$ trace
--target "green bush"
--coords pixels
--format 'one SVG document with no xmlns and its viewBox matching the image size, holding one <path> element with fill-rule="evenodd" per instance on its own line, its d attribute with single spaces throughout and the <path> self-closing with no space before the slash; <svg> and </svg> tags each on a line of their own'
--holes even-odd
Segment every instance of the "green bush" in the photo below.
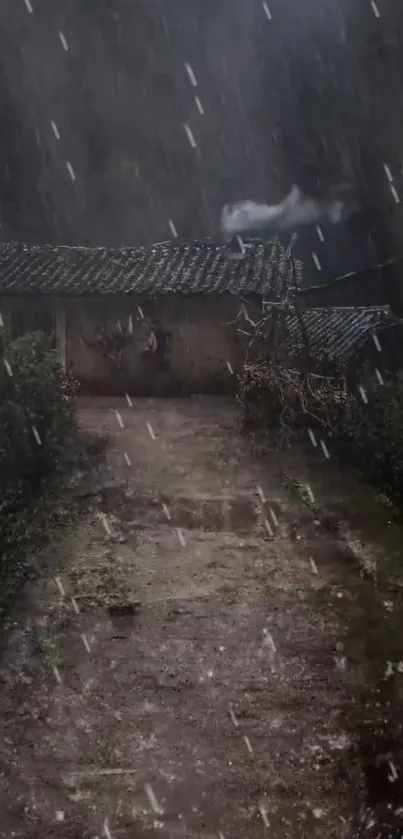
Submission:
<svg viewBox="0 0 403 839">
<path fill-rule="evenodd" d="M 75 382 L 63 373 L 56 354 L 48 338 L 42 333 L 32 333 L 13 340 L 3 327 L 0 332 L 0 576 L 2 580 L 11 572 L 13 564 L 21 559 L 35 530 L 35 510 L 45 479 L 52 474 L 60 461 L 67 441 L 75 431 Z"/>
<path fill-rule="evenodd" d="M 362 476 L 384 493 L 403 511 L 403 379 L 399 377 L 385 379 L 383 387 L 372 378 L 363 382 L 367 403 L 360 398 L 350 402 L 340 420 L 335 439 L 353 459 Z"/>
</svg>

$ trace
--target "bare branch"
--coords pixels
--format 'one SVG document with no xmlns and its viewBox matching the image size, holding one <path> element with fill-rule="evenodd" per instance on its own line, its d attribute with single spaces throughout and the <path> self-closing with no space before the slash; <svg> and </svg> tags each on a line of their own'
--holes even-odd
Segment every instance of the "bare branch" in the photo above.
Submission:
<svg viewBox="0 0 403 839">
<path fill-rule="evenodd" d="M 301 276 L 301 265 L 294 260 L 291 253 L 293 241 L 286 250 L 279 248 L 278 263 L 271 270 L 271 278 L 273 299 L 262 300 L 262 317 L 255 322 L 249 314 L 246 300 L 242 300 L 235 323 L 243 322 L 249 331 L 238 326 L 237 331 L 250 339 L 243 368 L 239 378 L 238 401 L 243 405 L 245 422 L 252 421 L 254 412 L 257 419 L 260 411 L 265 427 L 271 419 L 280 431 L 279 438 L 296 428 L 307 423 L 331 430 L 333 412 L 350 400 L 345 373 L 335 365 L 324 361 L 323 372 L 313 372 L 314 360 L 311 356 L 311 349 L 302 311 L 297 306 L 295 293 L 300 284 Z M 298 321 L 303 353 L 296 347 L 295 354 L 288 331 L 288 318 L 292 314 Z"/>
</svg>

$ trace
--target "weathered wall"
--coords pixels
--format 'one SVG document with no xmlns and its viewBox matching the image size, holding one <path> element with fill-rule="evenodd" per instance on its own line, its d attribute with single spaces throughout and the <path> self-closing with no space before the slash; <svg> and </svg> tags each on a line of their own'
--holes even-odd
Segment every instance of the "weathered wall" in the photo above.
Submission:
<svg viewBox="0 0 403 839">
<path fill-rule="evenodd" d="M 66 335 L 65 348 L 67 365 L 82 383 L 84 392 L 103 394 L 117 394 L 128 393 L 146 395 L 185 394 L 193 392 L 222 393 L 232 390 L 233 380 L 228 364 L 236 371 L 241 357 L 241 340 L 234 323 L 239 307 L 238 299 L 230 295 L 184 297 L 179 295 L 166 295 L 154 299 L 131 296 L 59 302 L 32 303 L 27 301 L 5 301 L 2 305 L 4 313 L 12 311 L 14 321 L 19 324 L 19 331 L 25 331 L 26 327 L 53 329 L 56 333 L 57 311 L 64 307 Z"/>
<path fill-rule="evenodd" d="M 46 299 L 0 300 L 0 309 L 5 316 L 11 315 L 15 334 L 38 328 L 52 333 L 67 366 L 81 382 L 83 392 L 102 395 L 185 395 L 193 393 L 225 393 L 233 391 L 235 383 L 232 371 L 237 372 L 244 359 L 249 337 L 240 331 L 250 328 L 244 318 L 235 323 L 241 304 L 239 298 L 231 295 L 189 296 L 173 294 L 154 298 L 135 296 L 123 296 L 61 301 Z M 301 302 L 303 306 L 320 306 L 386 303 L 380 282 L 368 282 L 365 302 L 357 292 L 355 277 L 302 295 Z M 397 339 L 387 333 L 385 340 L 390 345 L 386 367 L 392 370 L 396 339 L 401 349 L 401 334 Z M 247 311 L 254 320 L 259 320 L 261 306 L 257 297 L 248 301 Z M 381 360 L 375 349 L 374 366 L 381 366 Z"/>
<path fill-rule="evenodd" d="M 107 393 L 127 392 L 148 394 L 224 391 L 231 383 L 227 361 L 236 367 L 237 351 L 234 327 L 229 322 L 235 318 L 238 305 L 236 299 L 229 295 L 224 297 L 185 297 L 173 295 L 155 299 L 128 297 L 72 303 L 67 308 L 67 330 L 66 353 L 73 370 L 89 391 Z M 99 340 L 100 328 L 104 329 L 104 339 Z"/>
</svg>

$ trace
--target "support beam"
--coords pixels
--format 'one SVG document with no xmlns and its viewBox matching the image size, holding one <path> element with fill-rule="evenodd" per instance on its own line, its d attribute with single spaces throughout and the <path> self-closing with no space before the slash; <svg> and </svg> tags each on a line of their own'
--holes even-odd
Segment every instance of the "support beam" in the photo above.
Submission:
<svg viewBox="0 0 403 839">
<path fill-rule="evenodd" d="M 63 370 L 66 371 L 66 311 L 63 304 L 58 304 L 56 308 L 55 319 L 55 324 L 56 346 Z"/>
</svg>

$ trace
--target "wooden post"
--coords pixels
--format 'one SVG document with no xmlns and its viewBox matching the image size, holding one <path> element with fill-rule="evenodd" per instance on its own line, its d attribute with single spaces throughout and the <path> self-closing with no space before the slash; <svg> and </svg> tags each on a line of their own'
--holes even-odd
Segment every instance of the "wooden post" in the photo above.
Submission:
<svg viewBox="0 0 403 839">
<path fill-rule="evenodd" d="M 63 304 L 58 304 L 56 308 L 55 319 L 55 324 L 56 346 L 60 359 L 63 370 L 66 371 L 66 311 Z"/>
</svg>

